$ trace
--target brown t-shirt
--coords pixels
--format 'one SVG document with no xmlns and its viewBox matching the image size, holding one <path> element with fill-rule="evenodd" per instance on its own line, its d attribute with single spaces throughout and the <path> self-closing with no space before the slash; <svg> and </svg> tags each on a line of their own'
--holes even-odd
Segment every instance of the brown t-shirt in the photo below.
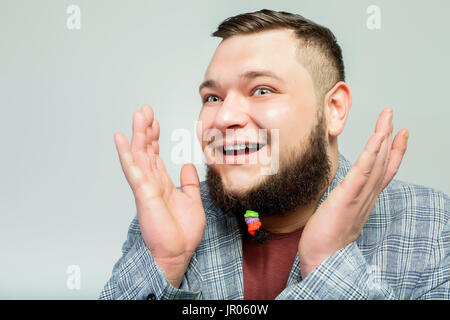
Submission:
<svg viewBox="0 0 450 320">
<path fill-rule="evenodd" d="M 251 300 L 272 300 L 285 289 L 288 278 L 298 249 L 298 245 L 303 228 L 286 234 L 270 234 L 270 240 L 264 244 L 260 244 L 255 241 L 249 239 L 243 241 L 243 263 L 244 285 L 244 299 Z"/>
</svg>

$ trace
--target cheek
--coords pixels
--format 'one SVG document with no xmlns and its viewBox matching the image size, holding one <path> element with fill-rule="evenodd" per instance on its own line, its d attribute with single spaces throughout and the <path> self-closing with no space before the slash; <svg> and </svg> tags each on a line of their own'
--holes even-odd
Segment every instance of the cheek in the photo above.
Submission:
<svg viewBox="0 0 450 320">
<path fill-rule="evenodd" d="M 253 118 L 260 128 L 264 128 L 270 130 L 277 129 L 279 133 L 279 142 L 280 149 L 284 149 L 287 146 L 298 145 L 300 140 L 307 136 L 314 122 L 314 109 L 310 106 L 297 106 L 294 102 L 286 100 L 281 100 L 266 102 L 255 107 L 252 111 Z"/>
<path fill-rule="evenodd" d="M 197 122 L 196 128 L 196 132 L 197 138 L 201 145 L 203 150 L 206 143 L 203 141 L 203 137 L 205 137 L 205 133 L 213 128 L 213 126 L 215 114 L 214 110 L 211 109 L 213 108 L 204 108 L 200 113 L 199 118 Z"/>
<path fill-rule="evenodd" d="M 253 119 L 260 128 L 267 129 L 268 135 L 273 130 L 277 130 L 279 135 L 280 149 L 284 143 L 286 134 L 293 135 L 297 134 L 294 131 L 299 124 L 296 120 L 297 115 L 295 114 L 294 109 L 287 101 L 272 101 L 261 104 L 252 109 L 252 115 Z"/>
<path fill-rule="evenodd" d="M 281 129 L 288 119 L 292 109 L 288 106 L 284 104 L 268 103 L 263 105 L 259 105 L 251 111 L 254 119 L 259 125 L 261 128 L 276 129 Z"/>
</svg>

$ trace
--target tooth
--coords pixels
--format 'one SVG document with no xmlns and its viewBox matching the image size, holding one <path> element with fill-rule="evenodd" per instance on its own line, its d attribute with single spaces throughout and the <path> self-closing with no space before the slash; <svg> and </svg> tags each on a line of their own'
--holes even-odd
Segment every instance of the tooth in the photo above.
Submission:
<svg viewBox="0 0 450 320">
<path fill-rule="evenodd" d="M 235 145 L 227 145 L 225 146 L 224 147 L 225 151 L 232 151 L 237 150 L 237 146 Z"/>
<path fill-rule="evenodd" d="M 251 149 L 256 149 L 258 148 L 258 144 L 255 144 L 251 143 L 253 144 L 249 144 L 231 145 L 224 145 L 223 147 L 224 151 L 236 151 L 245 150 L 246 148 Z"/>
</svg>

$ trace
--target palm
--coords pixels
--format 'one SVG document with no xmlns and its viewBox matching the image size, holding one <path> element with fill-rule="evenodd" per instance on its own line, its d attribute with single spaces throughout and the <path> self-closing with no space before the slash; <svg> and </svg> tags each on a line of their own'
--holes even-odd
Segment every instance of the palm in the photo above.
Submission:
<svg viewBox="0 0 450 320">
<path fill-rule="evenodd" d="M 153 119 L 153 110 L 148 106 L 144 106 L 141 111 L 135 113 L 133 121 L 133 136 L 130 146 L 125 136 L 116 132 L 115 141 L 122 167 L 128 182 L 134 193 L 142 236 L 146 245 L 151 252 L 156 262 L 166 273 L 169 278 L 171 273 L 176 275 L 188 264 L 191 256 L 201 241 L 205 225 L 205 216 L 200 194 L 198 175 L 193 165 L 187 165 L 183 166 L 180 177 L 182 190 L 177 189 L 170 178 L 163 162 L 159 156 L 159 123 Z"/>
<path fill-rule="evenodd" d="M 193 197 L 180 190 L 176 189 L 169 177 L 163 177 L 161 183 L 155 188 L 159 195 L 151 196 L 145 191 L 135 195 L 138 212 L 141 212 L 139 219 L 143 237 L 148 247 L 151 251 L 155 259 L 169 259 L 183 255 L 190 255 L 196 248 L 201 240 L 205 223 L 204 210 L 200 197 Z M 151 186 L 143 188 L 150 191 Z"/>
</svg>

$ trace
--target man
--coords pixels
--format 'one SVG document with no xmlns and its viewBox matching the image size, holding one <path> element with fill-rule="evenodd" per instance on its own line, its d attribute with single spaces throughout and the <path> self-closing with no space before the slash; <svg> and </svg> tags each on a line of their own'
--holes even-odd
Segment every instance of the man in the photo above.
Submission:
<svg viewBox="0 0 450 320">
<path fill-rule="evenodd" d="M 181 188 L 175 188 L 158 153 L 159 123 L 154 118 L 151 107 L 145 106 L 134 114 L 131 146 L 123 134 L 116 132 L 115 141 L 123 170 L 135 196 L 137 215 L 129 228 L 128 237 L 123 246 L 123 255 L 113 268 L 112 276 L 101 293 L 100 299 L 444 299 L 450 298 L 449 269 L 449 197 L 437 190 L 393 180 L 406 150 L 408 130 L 400 130 L 393 139 L 392 109 L 386 108 L 381 112 L 373 134 L 353 167 L 338 150 L 337 137 L 343 130 L 351 104 L 351 93 L 345 82 L 341 50 L 330 30 L 298 15 L 267 10 L 232 17 L 224 21 L 213 35 L 223 38 L 211 60 L 200 88 L 202 103 L 197 133 L 208 163 L 207 181 L 200 184 L 194 165 L 184 165 L 181 171 Z"/>
</svg>

